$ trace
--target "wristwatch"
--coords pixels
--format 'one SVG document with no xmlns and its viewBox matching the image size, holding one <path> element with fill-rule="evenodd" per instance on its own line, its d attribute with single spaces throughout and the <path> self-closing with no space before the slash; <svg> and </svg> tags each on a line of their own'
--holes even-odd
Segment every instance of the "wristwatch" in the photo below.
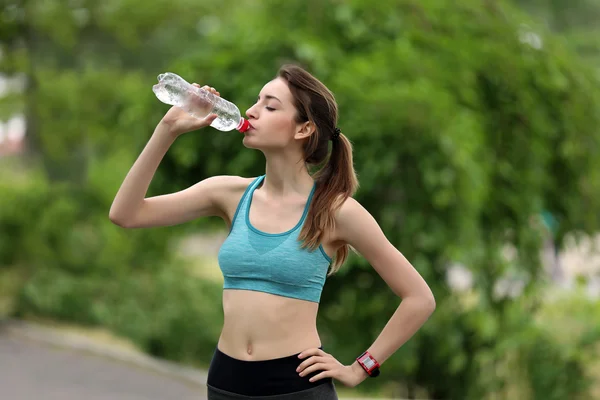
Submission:
<svg viewBox="0 0 600 400">
<path fill-rule="evenodd" d="M 375 377 L 379 376 L 380 372 L 380 365 L 372 356 L 367 350 L 363 354 L 356 359 L 359 364 L 367 373 L 371 377 Z"/>
</svg>

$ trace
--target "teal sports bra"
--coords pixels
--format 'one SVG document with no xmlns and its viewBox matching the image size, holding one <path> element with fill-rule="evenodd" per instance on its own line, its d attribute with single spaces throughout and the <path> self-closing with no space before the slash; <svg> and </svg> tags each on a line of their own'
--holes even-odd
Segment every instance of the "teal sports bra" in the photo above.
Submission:
<svg viewBox="0 0 600 400">
<path fill-rule="evenodd" d="M 218 262 L 224 278 L 224 289 L 238 289 L 256 291 L 319 303 L 331 259 L 324 251 L 321 245 L 314 251 L 301 248 L 298 238 L 309 208 L 316 186 L 311 191 L 301 218 L 295 227 L 286 232 L 273 234 L 260 231 L 251 225 L 249 218 L 249 213 L 254 191 L 264 179 L 264 175 L 255 179 L 245 190 L 236 210 L 229 235 L 223 243 L 218 254 Z"/>
</svg>

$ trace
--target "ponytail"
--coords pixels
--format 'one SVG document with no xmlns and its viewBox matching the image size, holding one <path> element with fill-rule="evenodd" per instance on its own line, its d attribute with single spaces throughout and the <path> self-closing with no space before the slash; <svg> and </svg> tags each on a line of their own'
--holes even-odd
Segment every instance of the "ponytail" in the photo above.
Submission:
<svg viewBox="0 0 600 400">
<path fill-rule="evenodd" d="M 299 237 L 303 248 L 315 250 L 321 245 L 326 233 L 335 231 L 335 214 L 345 201 L 356 192 L 358 181 L 353 167 L 352 144 L 337 128 L 338 110 L 333 93 L 321 82 L 309 73 L 297 65 L 283 65 L 276 76 L 286 81 L 294 99 L 297 112 L 296 123 L 312 122 L 316 127 L 315 131 L 304 144 L 304 161 L 309 166 L 323 166 L 312 175 L 317 186 Z M 349 255 L 349 245 L 343 245 L 334 256 L 329 275 L 336 273 Z M 331 151 L 328 150 L 331 142 Z"/>
<path fill-rule="evenodd" d="M 343 134 L 332 139 L 332 150 L 325 165 L 312 176 L 316 182 L 316 189 L 302 230 L 298 238 L 303 242 L 303 246 L 312 249 L 317 249 L 324 237 L 326 232 L 332 232 L 335 228 L 335 215 L 346 199 L 354 195 L 358 187 L 358 182 L 353 164 L 352 144 Z M 343 245 L 336 252 L 328 275 L 337 272 L 349 255 L 349 245 Z"/>
</svg>

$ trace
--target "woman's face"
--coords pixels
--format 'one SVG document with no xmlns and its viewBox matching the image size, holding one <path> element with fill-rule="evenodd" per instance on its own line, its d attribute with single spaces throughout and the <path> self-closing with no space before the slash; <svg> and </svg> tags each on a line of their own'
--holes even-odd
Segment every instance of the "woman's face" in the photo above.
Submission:
<svg viewBox="0 0 600 400">
<path fill-rule="evenodd" d="M 296 123 L 295 119 L 297 112 L 293 102 L 293 97 L 285 80 L 280 78 L 276 78 L 265 85 L 260 92 L 256 103 L 245 112 L 251 126 L 244 134 L 245 136 L 243 142 L 246 147 L 251 148 L 265 150 L 279 148 L 284 148 L 295 142 L 295 135 L 302 125 Z"/>
</svg>

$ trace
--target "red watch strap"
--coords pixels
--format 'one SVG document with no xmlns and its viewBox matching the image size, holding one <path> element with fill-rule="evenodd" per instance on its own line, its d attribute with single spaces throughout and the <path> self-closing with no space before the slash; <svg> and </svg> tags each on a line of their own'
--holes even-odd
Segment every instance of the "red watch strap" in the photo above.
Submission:
<svg viewBox="0 0 600 400">
<path fill-rule="evenodd" d="M 365 351 L 362 355 L 357 358 L 358 363 L 360 364 L 363 369 L 367 372 L 367 374 L 371 375 L 372 371 L 380 367 L 380 365 L 371 354 L 367 351 Z"/>
</svg>

